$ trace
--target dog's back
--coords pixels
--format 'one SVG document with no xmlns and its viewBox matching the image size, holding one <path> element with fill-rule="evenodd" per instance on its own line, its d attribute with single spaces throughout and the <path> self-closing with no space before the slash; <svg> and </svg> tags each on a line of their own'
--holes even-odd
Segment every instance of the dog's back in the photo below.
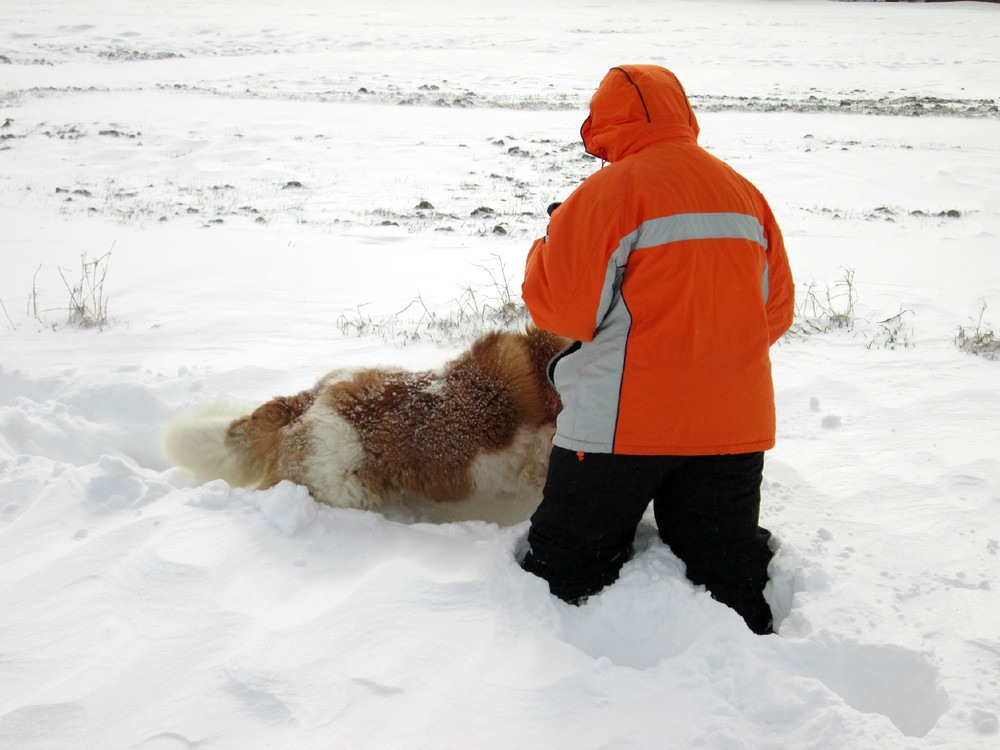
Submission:
<svg viewBox="0 0 1000 750">
<path fill-rule="evenodd" d="M 472 467 L 481 455 L 519 453 L 525 442 L 522 430 L 534 433 L 555 421 L 559 401 L 545 375 L 545 365 L 561 347 L 562 340 L 532 328 L 525 333 L 497 332 L 480 337 L 464 354 L 447 364 L 440 373 L 416 373 L 369 370 L 350 380 L 333 384 L 319 397 L 349 423 L 361 442 L 362 458 L 356 474 L 363 485 L 382 497 L 413 495 L 441 502 L 467 499 L 476 491 L 490 491 L 477 482 Z"/>
</svg>

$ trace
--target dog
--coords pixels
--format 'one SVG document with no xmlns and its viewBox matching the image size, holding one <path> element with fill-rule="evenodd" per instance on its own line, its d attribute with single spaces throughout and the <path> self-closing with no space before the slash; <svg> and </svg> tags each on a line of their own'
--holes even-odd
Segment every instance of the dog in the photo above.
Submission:
<svg viewBox="0 0 1000 750">
<path fill-rule="evenodd" d="M 202 481 L 221 479 L 236 487 L 265 489 L 285 480 L 305 485 L 315 500 L 332 506 L 382 511 L 394 503 L 419 509 L 429 521 L 481 519 L 506 525 L 526 519 L 540 500 L 560 401 L 546 374 L 549 361 L 571 342 L 529 325 L 523 332 L 497 331 L 481 336 L 466 351 L 439 370 L 418 372 L 391 368 L 334 370 L 309 389 L 293 396 L 275 398 L 247 414 L 216 407 L 181 415 L 169 424 L 164 439 L 164 450 L 173 462 Z"/>
</svg>

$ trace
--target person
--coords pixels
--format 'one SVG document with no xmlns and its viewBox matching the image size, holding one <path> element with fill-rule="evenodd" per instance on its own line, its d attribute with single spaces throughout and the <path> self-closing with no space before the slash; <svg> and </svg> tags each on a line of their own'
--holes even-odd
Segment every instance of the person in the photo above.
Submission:
<svg viewBox="0 0 1000 750">
<path fill-rule="evenodd" d="M 587 153 L 602 159 L 602 166 L 552 210 L 546 236 L 535 241 L 527 257 L 522 297 L 536 326 L 575 341 L 549 363 L 549 376 L 562 401 L 542 501 L 530 520 L 524 569 L 547 580 L 552 594 L 576 604 L 615 581 L 629 558 L 637 527 L 651 501 L 659 536 L 686 565 L 687 577 L 740 614 L 755 633 L 772 633 L 772 614 L 763 594 L 771 554 L 768 531 L 758 525 L 764 451 L 775 445 L 775 408 L 769 349 L 793 322 L 794 287 L 781 232 L 763 195 L 746 179 L 698 145 L 699 126 L 681 83 L 671 71 L 654 65 L 625 65 L 609 70 L 594 94 L 581 133 Z"/>
</svg>

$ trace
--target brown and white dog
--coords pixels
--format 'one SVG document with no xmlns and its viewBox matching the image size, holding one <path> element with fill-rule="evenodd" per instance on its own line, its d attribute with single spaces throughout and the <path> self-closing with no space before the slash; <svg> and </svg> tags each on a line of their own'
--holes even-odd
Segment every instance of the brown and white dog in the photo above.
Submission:
<svg viewBox="0 0 1000 750">
<path fill-rule="evenodd" d="M 530 326 L 525 332 L 493 332 L 478 339 L 468 350 L 438 371 L 414 372 L 395 369 L 337 370 L 326 375 L 313 388 L 291 397 L 274 398 L 246 416 L 212 410 L 183 414 L 167 426 L 165 452 L 178 465 L 204 481 L 222 479 L 233 486 L 266 489 L 285 479 L 307 486 L 314 499 L 333 506 L 375 510 L 395 502 L 421 507 L 431 520 L 477 519 L 510 524 L 526 519 L 540 500 L 559 400 L 545 373 L 548 363 L 569 341 Z"/>
</svg>

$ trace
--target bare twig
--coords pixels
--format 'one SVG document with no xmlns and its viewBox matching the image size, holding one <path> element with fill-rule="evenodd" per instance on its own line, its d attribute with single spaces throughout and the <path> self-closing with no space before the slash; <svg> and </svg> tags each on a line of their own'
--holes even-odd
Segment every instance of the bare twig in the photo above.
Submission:
<svg viewBox="0 0 1000 750">
<path fill-rule="evenodd" d="M 16 330 L 17 327 L 11 319 L 3 302 L 0 298 L 0 308 L 2 308 L 4 314 L 11 328 Z"/>
<path fill-rule="evenodd" d="M 29 295 L 27 313 L 40 322 L 44 323 L 38 308 L 38 294 L 37 277 L 42 268 L 41 263 L 33 275 L 32 290 Z"/>
</svg>

